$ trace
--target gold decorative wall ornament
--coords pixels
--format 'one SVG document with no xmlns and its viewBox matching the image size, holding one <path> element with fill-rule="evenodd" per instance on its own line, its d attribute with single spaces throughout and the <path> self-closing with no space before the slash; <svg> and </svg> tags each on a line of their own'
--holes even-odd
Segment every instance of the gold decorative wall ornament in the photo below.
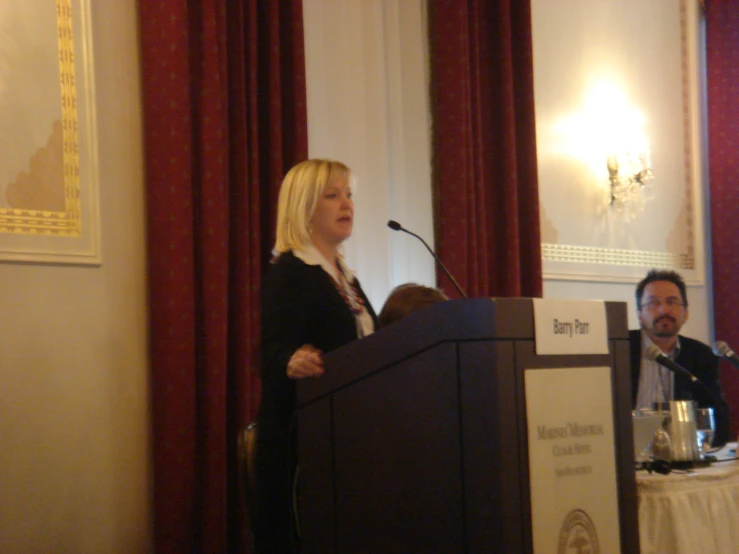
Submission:
<svg viewBox="0 0 739 554">
<path fill-rule="evenodd" d="M 0 39 L 8 44 L 0 71 L 0 80 L 13 83 L 0 98 L 0 117 L 3 121 L 0 133 L 0 260 L 54 263 L 99 264 L 95 111 L 90 30 L 89 0 L 56 0 L 54 5 L 45 0 L 4 0 L 4 18 L 0 18 Z"/>
</svg>

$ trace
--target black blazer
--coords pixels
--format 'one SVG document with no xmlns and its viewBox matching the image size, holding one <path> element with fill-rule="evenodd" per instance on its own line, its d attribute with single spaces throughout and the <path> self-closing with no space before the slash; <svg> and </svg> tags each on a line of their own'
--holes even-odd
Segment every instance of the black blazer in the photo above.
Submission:
<svg viewBox="0 0 739 554">
<path fill-rule="evenodd" d="M 270 431 L 287 431 L 295 405 L 296 382 L 286 376 L 287 363 L 296 350 L 307 343 L 326 353 L 357 339 L 356 322 L 355 317 L 336 288 L 331 279 L 321 267 L 308 265 L 288 251 L 283 254 L 270 266 L 262 290 L 262 394 L 259 417 L 260 425 L 260 436 L 265 437 Z M 376 315 L 357 280 L 356 287 L 371 317 L 376 322 Z"/>
<path fill-rule="evenodd" d="M 681 374 L 674 374 L 674 395 L 676 400 L 695 400 L 700 407 L 714 407 L 715 433 L 713 444 L 716 446 L 725 444 L 729 439 L 729 412 L 728 405 L 723 395 L 719 379 L 719 359 L 713 353 L 710 347 L 700 341 L 679 335 L 680 347 L 680 352 L 675 362 L 685 368 L 694 375 L 709 389 L 710 393 Z M 631 371 L 632 399 L 632 406 L 634 406 L 637 398 L 641 364 L 641 330 L 636 330 L 629 331 Z"/>
<path fill-rule="evenodd" d="M 277 554 L 295 552 L 295 526 L 291 526 L 293 482 L 297 460 L 295 432 L 293 417 L 296 399 L 296 381 L 287 377 L 287 364 L 294 352 L 307 343 L 326 353 L 357 339 L 356 319 L 331 279 L 320 266 L 310 266 L 289 252 L 281 255 L 270 267 L 262 288 L 262 395 L 257 419 L 258 427 L 256 446 L 256 509 L 252 516 L 256 551 Z M 368 312 L 376 324 L 376 315 L 357 281 L 355 284 Z"/>
</svg>

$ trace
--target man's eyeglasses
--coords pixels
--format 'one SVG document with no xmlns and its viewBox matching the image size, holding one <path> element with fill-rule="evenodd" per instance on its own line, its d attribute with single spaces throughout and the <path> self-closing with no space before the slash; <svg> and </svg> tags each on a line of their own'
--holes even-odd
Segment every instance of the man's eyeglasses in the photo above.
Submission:
<svg viewBox="0 0 739 554">
<path fill-rule="evenodd" d="M 673 308 L 684 307 L 686 304 L 676 297 L 670 297 L 664 300 L 657 298 L 652 298 L 646 302 L 642 304 L 642 307 L 646 307 L 648 309 L 653 310 L 657 309 L 664 304 L 669 308 Z"/>
</svg>

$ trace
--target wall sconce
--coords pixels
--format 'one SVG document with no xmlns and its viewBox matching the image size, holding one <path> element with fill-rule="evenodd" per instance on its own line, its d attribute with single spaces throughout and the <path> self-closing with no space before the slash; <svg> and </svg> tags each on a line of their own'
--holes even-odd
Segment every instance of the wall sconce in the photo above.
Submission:
<svg viewBox="0 0 739 554">
<path fill-rule="evenodd" d="M 638 154 L 629 153 L 607 156 L 607 163 L 610 186 L 610 196 L 609 205 L 620 209 L 625 206 L 631 206 L 643 208 L 643 202 L 653 198 L 653 191 L 651 185 L 647 182 L 653 179 L 650 156 L 649 151 Z"/>
</svg>

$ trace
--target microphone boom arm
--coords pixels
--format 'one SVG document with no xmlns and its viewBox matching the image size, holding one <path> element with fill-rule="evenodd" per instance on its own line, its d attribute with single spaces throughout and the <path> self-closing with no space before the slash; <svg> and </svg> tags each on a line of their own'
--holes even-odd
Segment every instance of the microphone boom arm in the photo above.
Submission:
<svg viewBox="0 0 739 554">
<path fill-rule="evenodd" d="M 390 220 L 387 224 L 390 229 L 397 231 L 402 231 L 420 240 L 441 268 L 463 298 L 467 298 L 467 296 L 461 287 L 445 266 L 422 237 L 404 228 L 396 221 Z"/>
</svg>

